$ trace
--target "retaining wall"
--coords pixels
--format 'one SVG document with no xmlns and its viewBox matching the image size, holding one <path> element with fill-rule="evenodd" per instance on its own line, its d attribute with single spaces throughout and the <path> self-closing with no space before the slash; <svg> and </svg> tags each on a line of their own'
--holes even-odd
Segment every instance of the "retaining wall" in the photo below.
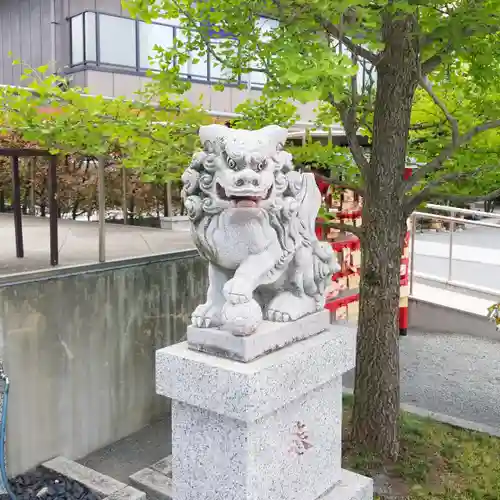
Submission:
<svg viewBox="0 0 500 500">
<path fill-rule="evenodd" d="M 87 266 L 60 269 L 5 278 L 0 283 L 0 354 L 11 383 L 8 417 L 7 445 L 9 474 L 17 474 L 57 455 L 76 459 L 134 432 L 170 410 L 167 398 L 156 396 L 154 384 L 154 350 L 178 341 L 183 337 L 190 312 L 203 300 L 207 285 L 206 266 L 193 250 Z"/>
</svg>

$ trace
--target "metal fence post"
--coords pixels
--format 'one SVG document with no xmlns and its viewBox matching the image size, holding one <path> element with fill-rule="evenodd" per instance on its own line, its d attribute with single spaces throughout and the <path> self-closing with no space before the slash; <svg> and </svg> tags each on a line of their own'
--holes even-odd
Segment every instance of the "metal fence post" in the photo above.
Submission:
<svg viewBox="0 0 500 500">
<path fill-rule="evenodd" d="M 450 222 L 449 232 L 450 232 L 449 242 L 448 269 L 448 281 L 449 283 L 452 279 L 453 259 L 453 235 L 455 227 L 455 222 L 454 220 Z M 456 216 L 455 212 L 451 212 L 450 216 L 454 217 Z"/>
<path fill-rule="evenodd" d="M 414 212 L 411 216 L 411 237 L 410 260 L 410 288 L 409 292 L 411 297 L 413 295 L 414 277 L 414 271 L 415 253 L 414 249 L 415 249 L 416 225 L 416 220 L 417 216 Z"/>
<path fill-rule="evenodd" d="M 99 262 L 105 262 L 105 212 L 106 208 L 105 179 L 105 164 L 106 162 L 104 157 L 98 157 L 98 187 L 99 231 Z"/>
</svg>

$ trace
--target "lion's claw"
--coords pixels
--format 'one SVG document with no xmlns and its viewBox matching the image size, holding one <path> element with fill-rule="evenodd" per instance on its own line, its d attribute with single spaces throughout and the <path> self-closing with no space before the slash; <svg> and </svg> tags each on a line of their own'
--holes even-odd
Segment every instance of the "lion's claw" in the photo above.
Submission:
<svg viewBox="0 0 500 500">
<path fill-rule="evenodd" d="M 201 328 L 217 327 L 221 325 L 221 312 L 220 308 L 213 305 L 207 304 L 202 304 L 196 308 L 191 317 L 191 324 L 196 327 Z"/>
<path fill-rule="evenodd" d="M 288 322 L 292 321 L 292 317 L 288 313 L 284 313 L 276 310 L 268 310 L 267 313 L 267 318 L 269 321 L 278 322 Z"/>
</svg>

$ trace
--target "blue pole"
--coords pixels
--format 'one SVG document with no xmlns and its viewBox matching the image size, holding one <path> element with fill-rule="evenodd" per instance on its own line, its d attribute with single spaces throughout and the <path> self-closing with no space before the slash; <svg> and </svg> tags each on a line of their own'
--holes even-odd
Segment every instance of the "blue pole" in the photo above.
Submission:
<svg viewBox="0 0 500 500">
<path fill-rule="evenodd" d="M 9 380 L 3 371 L 3 369 L 0 365 L 0 381 L 3 382 L 3 396 L 0 405 L 1 410 L 0 429 L 0 493 L 4 494 L 8 494 L 11 500 L 17 500 L 10 488 L 7 474 L 5 453 L 6 435 L 7 414 L 8 406 Z"/>
</svg>

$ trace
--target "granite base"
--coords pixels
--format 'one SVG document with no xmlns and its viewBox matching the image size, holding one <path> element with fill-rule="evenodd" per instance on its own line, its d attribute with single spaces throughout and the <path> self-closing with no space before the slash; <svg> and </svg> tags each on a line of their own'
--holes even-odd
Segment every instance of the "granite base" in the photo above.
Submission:
<svg viewBox="0 0 500 500">
<path fill-rule="evenodd" d="M 170 456 L 153 465 L 142 470 L 130 477 L 131 482 L 140 489 L 147 492 L 149 498 L 160 500 L 177 500 L 172 491 L 172 457 Z M 315 500 L 373 500 L 373 483 L 371 479 L 364 477 L 350 471 L 342 469 L 339 482 Z"/>
<path fill-rule="evenodd" d="M 333 496 L 343 483 L 345 475 L 341 468 L 342 374 L 354 367 L 355 351 L 355 329 L 335 325 L 326 331 L 250 362 L 244 363 L 193 351 L 186 342 L 157 351 L 157 393 L 172 398 L 172 484 L 175 500 L 316 500 L 321 498 L 345 500 L 370 498 L 361 496 Z"/>
</svg>

